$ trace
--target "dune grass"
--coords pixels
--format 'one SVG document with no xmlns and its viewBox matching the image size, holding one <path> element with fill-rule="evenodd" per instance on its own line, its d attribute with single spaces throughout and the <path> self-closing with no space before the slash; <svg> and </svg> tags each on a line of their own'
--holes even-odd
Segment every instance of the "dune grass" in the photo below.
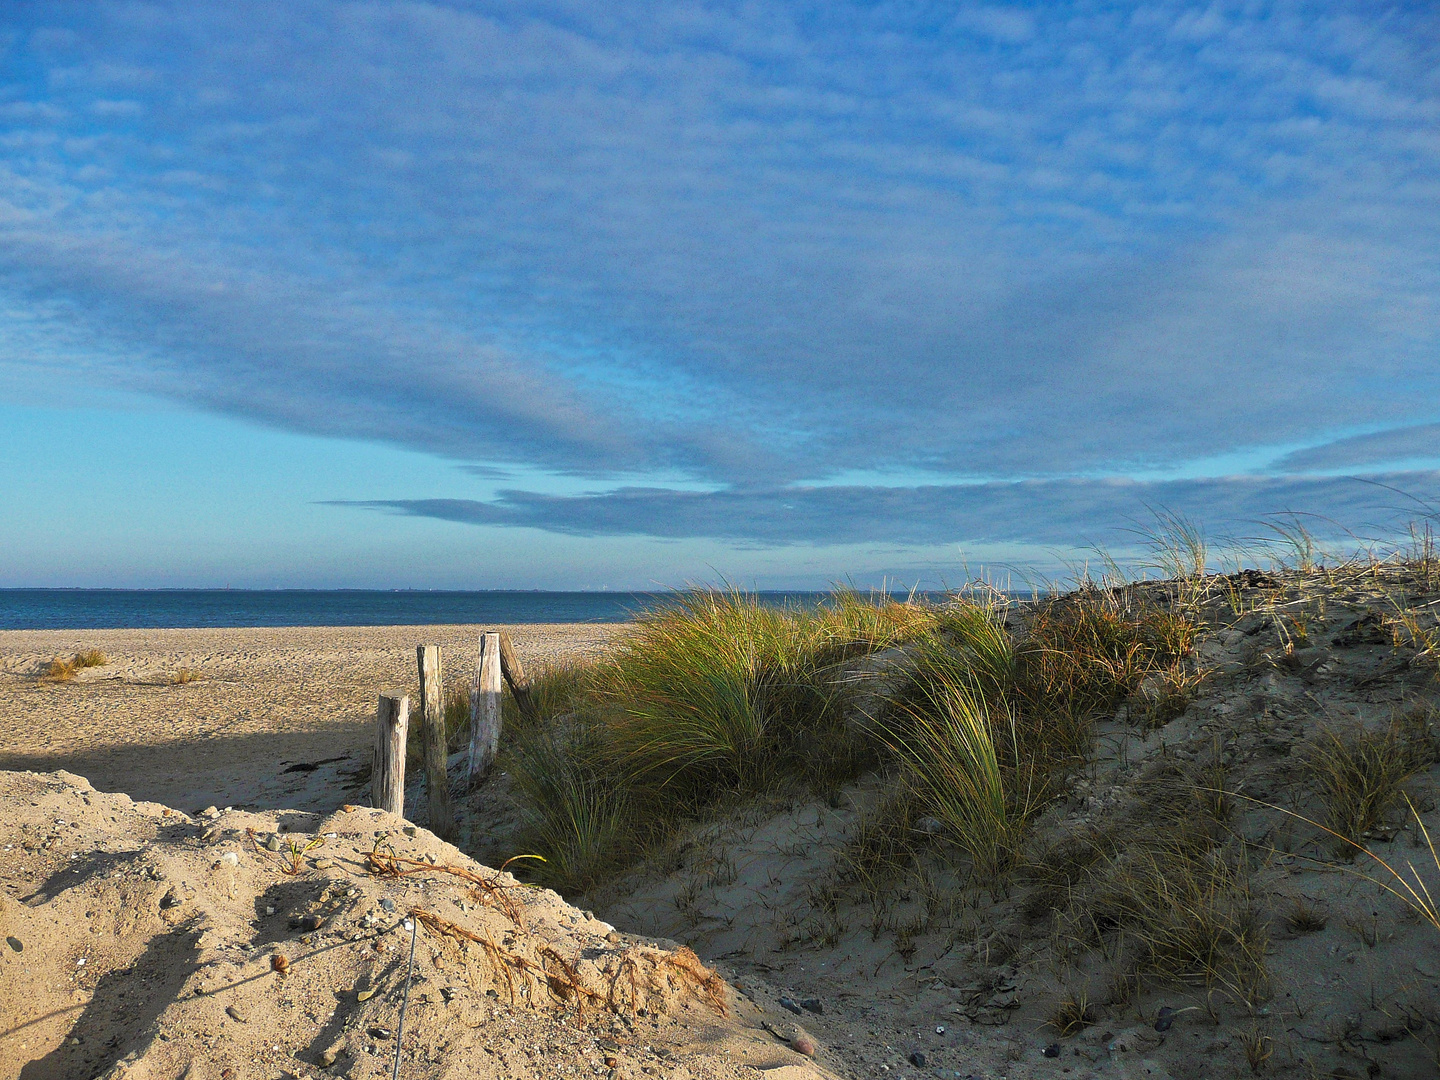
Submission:
<svg viewBox="0 0 1440 1080">
<path fill-rule="evenodd" d="M 1353 857 L 1355 846 L 1403 804 L 1406 781 L 1437 758 L 1428 714 L 1417 713 L 1398 718 L 1380 732 L 1357 726 L 1322 729 L 1304 756 L 1304 771 L 1323 808 L 1321 824 L 1339 839 L 1337 849 L 1343 857 Z"/>
<path fill-rule="evenodd" d="M 49 682 L 71 682 L 79 672 L 89 668 L 101 666 L 108 662 L 108 658 L 103 651 L 94 648 L 78 651 L 69 658 L 59 657 L 53 658 L 44 668 L 41 678 Z"/>
<path fill-rule="evenodd" d="M 1012 627 L 1003 604 L 958 598 L 937 606 L 839 590 L 817 607 L 778 609 L 734 590 L 696 590 L 676 595 L 638 618 L 634 629 L 604 661 L 536 673 L 537 720 L 524 719 L 507 699 L 502 760 L 520 795 L 527 824 L 526 847 L 548 860 L 529 869 L 537 878 L 566 892 L 591 889 L 679 827 L 745 799 L 808 791 L 824 796 L 877 766 L 897 771 L 919 813 L 938 821 L 938 840 L 964 853 L 982 879 L 1001 877 L 1014 866 L 1028 819 L 1055 794 L 1088 750 L 1092 715 L 1131 694 L 1143 679 L 1190 649 L 1194 629 L 1161 611 L 1130 612 L 1099 590 L 1078 600 L 1049 600 Z M 885 705 L 874 716 L 855 706 L 857 698 L 878 688 Z"/>
</svg>

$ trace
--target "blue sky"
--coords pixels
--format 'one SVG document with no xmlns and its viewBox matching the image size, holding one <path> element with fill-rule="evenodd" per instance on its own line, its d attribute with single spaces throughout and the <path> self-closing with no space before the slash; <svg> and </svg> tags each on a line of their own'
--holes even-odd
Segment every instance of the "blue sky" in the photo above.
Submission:
<svg viewBox="0 0 1440 1080">
<path fill-rule="evenodd" d="M 1337 538 L 1387 529 L 1440 493 L 1440 22 L 1430 3 L 986 4 L 112 3 L 8 3 L 0 20 L 0 584 L 624 587 L 716 577 L 769 587 L 850 579 L 957 580 L 982 565 L 1052 567 L 1095 544 L 1124 551 L 1152 507 L 1189 513 L 1216 535 L 1254 535 L 1265 515 L 1294 510 Z"/>
</svg>

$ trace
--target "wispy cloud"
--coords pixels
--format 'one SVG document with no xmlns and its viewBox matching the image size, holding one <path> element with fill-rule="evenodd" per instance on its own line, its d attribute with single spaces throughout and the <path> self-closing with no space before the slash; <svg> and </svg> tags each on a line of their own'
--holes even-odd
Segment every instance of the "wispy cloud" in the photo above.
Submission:
<svg viewBox="0 0 1440 1080">
<path fill-rule="evenodd" d="M 882 535 L 891 520 L 910 543 L 957 531 L 1032 537 L 1098 524 L 1130 502 L 1085 478 L 1170 468 L 1225 452 L 1322 442 L 1338 432 L 1433 423 L 1440 341 L 1440 28 L 1432 11 L 1351 4 L 964 5 L 945 11 L 865 5 L 578 4 L 560 0 L 523 7 L 485 3 L 291 3 L 34 5 L 12 14 L 0 115 L 0 292 L 16 314 L 0 364 L 89 365 L 106 380 L 294 430 L 386 440 L 493 469 L 523 466 L 591 477 L 682 476 L 721 495 L 642 490 L 561 502 L 516 492 L 454 516 L 595 534 L 742 536 L 779 544 Z M 852 470 L 912 469 L 999 483 L 871 492 L 802 486 Z M 1285 468 L 1384 464 L 1377 435 L 1291 456 Z M 1295 494 L 1281 481 L 1216 481 L 1203 490 L 1216 509 Z M 1316 481 L 1305 497 L 1346 509 L 1343 484 Z M 1082 508 L 1042 522 L 1036 506 Z"/>
<path fill-rule="evenodd" d="M 1407 493 L 1434 494 L 1440 472 L 1413 472 L 1378 476 L 1373 482 L 1327 477 L 1245 477 L 1157 482 L 1078 479 L 906 487 L 847 486 L 711 492 L 629 488 L 591 495 L 559 496 L 508 489 L 492 500 L 434 499 L 371 500 L 336 504 L 469 524 L 520 527 L 586 537 L 644 536 L 677 539 L 716 539 L 769 545 L 890 543 L 904 545 L 1022 542 L 1064 546 L 1136 544 L 1139 532 L 1154 526 L 1157 512 L 1180 513 L 1223 535 L 1257 534 L 1265 521 L 1286 514 L 1300 515 L 1316 536 L 1361 539 L 1393 535 L 1397 525 L 1424 511 Z"/>
</svg>

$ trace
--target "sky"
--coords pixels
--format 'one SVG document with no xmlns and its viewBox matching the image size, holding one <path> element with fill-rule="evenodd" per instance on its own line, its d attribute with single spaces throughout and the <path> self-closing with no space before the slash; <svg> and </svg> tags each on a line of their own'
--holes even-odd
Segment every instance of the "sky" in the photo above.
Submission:
<svg viewBox="0 0 1440 1080">
<path fill-rule="evenodd" d="M 0 540 L 0 586 L 639 588 L 721 579 L 758 588 L 957 583 L 974 574 L 1053 574 L 1100 550 L 1136 558 L 1155 513 L 1185 514 L 1215 538 L 1254 538 L 1291 514 L 1336 548 L 1389 536 L 1440 504 L 1440 11 L 1432 3 L 773 3 L 35 2 L 0 5 Z"/>
</svg>

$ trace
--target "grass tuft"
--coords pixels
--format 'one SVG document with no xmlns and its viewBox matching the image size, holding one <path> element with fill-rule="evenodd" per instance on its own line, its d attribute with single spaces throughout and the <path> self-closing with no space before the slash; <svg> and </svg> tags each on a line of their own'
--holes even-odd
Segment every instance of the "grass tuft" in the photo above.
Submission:
<svg viewBox="0 0 1440 1080">
<path fill-rule="evenodd" d="M 102 666 L 108 663 L 108 657 L 102 650 L 93 648 L 76 652 L 71 662 L 76 669 L 84 669 Z"/>
<path fill-rule="evenodd" d="M 77 671 L 73 661 L 57 657 L 51 660 L 41 677 L 46 681 L 55 682 L 67 682 L 73 680 Z"/>
<path fill-rule="evenodd" d="M 1428 717 L 1421 713 L 1398 718 L 1383 731 L 1376 732 L 1357 726 L 1323 729 L 1305 754 L 1304 769 L 1323 806 L 1321 825 L 1341 838 L 1338 848 L 1343 857 L 1352 858 L 1357 849 L 1353 847 L 1403 803 L 1405 783 L 1421 769 L 1435 762 L 1435 745 L 1429 731 Z"/>
<path fill-rule="evenodd" d="M 183 667 L 176 670 L 172 675 L 170 681 L 172 685 L 185 685 L 200 680 L 203 676 L 201 672 L 197 669 Z"/>
</svg>

